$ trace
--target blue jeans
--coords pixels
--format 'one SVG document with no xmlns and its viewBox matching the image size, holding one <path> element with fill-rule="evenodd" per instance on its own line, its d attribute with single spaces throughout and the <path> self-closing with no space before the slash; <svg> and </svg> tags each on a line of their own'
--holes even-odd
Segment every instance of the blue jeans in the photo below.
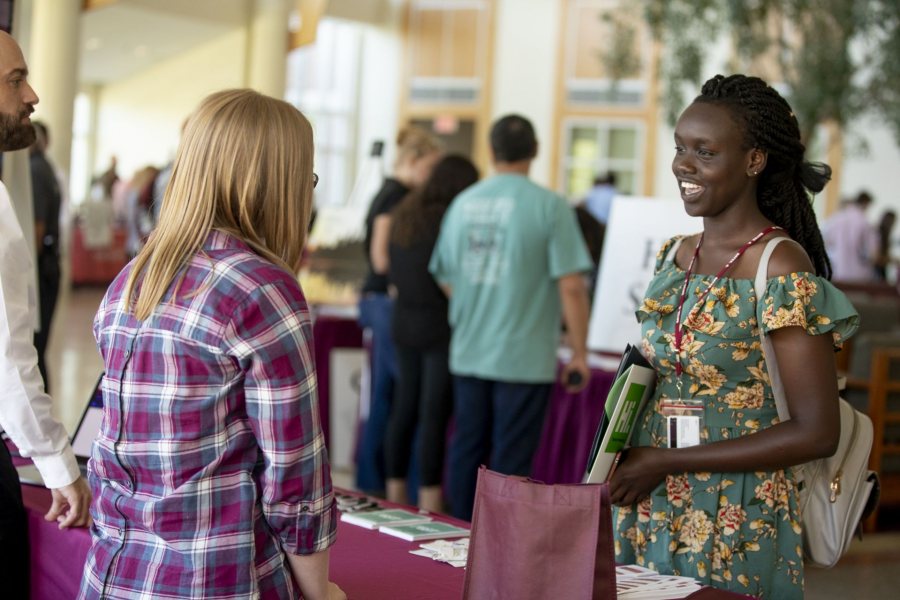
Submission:
<svg viewBox="0 0 900 600">
<path fill-rule="evenodd" d="M 359 490 L 371 493 L 383 493 L 385 486 L 385 466 L 384 447 L 393 396 L 397 366 L 391 328 L 393 301 L 387 294 L 364 294 L 359 304 L 359 322 L 362 327 L 372 331 L 371 381 L 371 394 L 370 409 L 367 421 L 363 424 L 360 442 L 358 446 L 356 484 Z"/>
<path fill-rule="evenodd" d="M 449 449 L 449 497 L 451 512 L 457 518 L 471 521 L 478 467 L 488 459 L 488 466 L 493 470 L 504 474 L 527 476 L 531 473 L 532 461 L 540 441 L 547 408 L 552 387 L 552 383 L 540 384 L 503 382 L 464 376 L 455 376 L 453 385 L 455 426 Z"/>
</svg>

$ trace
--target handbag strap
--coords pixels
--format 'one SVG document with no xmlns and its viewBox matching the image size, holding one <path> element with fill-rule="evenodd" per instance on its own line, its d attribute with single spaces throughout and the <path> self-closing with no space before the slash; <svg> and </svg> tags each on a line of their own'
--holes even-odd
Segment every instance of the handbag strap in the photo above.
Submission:
<svg viewBox="0 0 900 600">
<path fill-rule="evenodd" d="M 680 236 L 672 245 L 667 253 L 663 263 L 674 263 L 675 257 L 678 250 L 680 246 L 685 238 Z"/>
<path fill-rule="evenodd" d="M 788 421 L 790 417 L 782 381 L 779 372 L 772 342 L 765 333 L 761 321 L 758 326 L 761 347 L 769 376 L 778 415 L 780 421 Z M 785 237 L 775 237 L 768 242 L 764 248 L 760 258 L 754 284 L 758 305 L 762 302 L 766 287 L 769 260 L 776 246 L 781 242 L 790 239 Z"/>
</svg>

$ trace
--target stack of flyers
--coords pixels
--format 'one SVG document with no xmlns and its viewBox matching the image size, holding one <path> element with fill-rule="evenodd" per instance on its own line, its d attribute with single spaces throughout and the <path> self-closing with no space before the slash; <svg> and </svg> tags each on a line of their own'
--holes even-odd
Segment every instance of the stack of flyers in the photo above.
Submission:
<svg viewBox="0 0 900 600">
<path fill-rule="evenodd" d="M 410 551 L 411 554 L 427 557 L 440 562 L 444 562 L 456 567 L 465 567 L 468 553 L 469 542 L 469 538 L 464 538 L 451 541 L 449 540 L 436 540 L 420 545 L 420 549 Z"/>
<path fill-rule="evenodd" d="M 684 598 L 701 589 L 701 584 L 689 577 L 662 575 L 652 570 L 635 565 L 616 566 L 616 577 L 617 599 L 622 600 L 663 600 Z"/>
<path fill-rule="evenodd" d="M 357 512 L 369 510 L 374 510 L 380 507 L 378 503 L 369 497 L 342 493 L 336 493 L 335 497 L 338 510 L 342 512 Z"/>
<path fill-rule="evenodd" d="M 408 541 L 431 540 L 436 539 L 465 537 L 469 536 L 469 530 L 446 523 L 430 521 L 426 522 L 396 523 L 388 523 L 382 524 L 378 527 L 379 531 Z"/>
<path fill-rule="evenodd" d="M 431 517 L 424 514 L 416 513 L 401 509 L 389 509 L 385 510 L 368 511 L 353 513 L 345 512 L 341 514 L 341 521 L 360 526 L 373 530 L 378 529 L 386 525 L 394 525 L 398 526 L 423 523 L 431 521 Z"/>
</svg>

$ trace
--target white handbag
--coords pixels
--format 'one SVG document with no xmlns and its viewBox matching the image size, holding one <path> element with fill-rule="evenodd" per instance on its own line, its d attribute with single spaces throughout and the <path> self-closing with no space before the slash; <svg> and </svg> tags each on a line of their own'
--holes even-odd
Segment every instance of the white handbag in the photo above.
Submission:
<svg viewBox="0 0 900 600">
<path fill-rule="evenodd" d="M 839 399 L 841 432 L 837 450 L 833 456 L 812 461 L 794 468 L 798 489 L 805 562 L 820 567 L 833 567 L 848 548 L 873 489 L 877 484 L 877 473 L 868 469 L 868 461 L 873 441 L 873 425 L 868 416 L 856 410 L 843 399 Z M 782 381 L 779 375 L 772 344 L 759 324 L 760 338 L 780 421 L 790 420 Z M 769 241 L 762 254 L 755 280 L 756 301 L 761 302 L 765 290 L 769 258 L 776 245 L 787 238 L 779 237 Z"/>
</svg>

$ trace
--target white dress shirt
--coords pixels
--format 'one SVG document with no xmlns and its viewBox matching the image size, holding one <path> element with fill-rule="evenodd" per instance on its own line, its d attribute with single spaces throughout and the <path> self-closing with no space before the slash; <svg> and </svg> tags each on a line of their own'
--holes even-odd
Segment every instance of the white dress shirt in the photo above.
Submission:
<svg viewBox="0 0 900 600">
<path fill-rule="evenodd" d="M 874 228 L 868 223 L 864 209 L 857 204 L 853 203 L 843 208 L 828 219 L 825 223 L 822 231 L 827 253 L 832 266 L 832 280 L 842 282 L 870 282 L 875 280 L 874 261 L 877 250 L 878 239 Z"/>
<path fill-rule="evenodd" d="M 46 394 L 37 365 L 37 354 L 33 345 L 36 299 L 31 253 L 14 212 L 5 186 L 0 182 L 0 424 L 17 446 L 22 455 L 31 457 L 48 487 L 56 489 L 72 483 L 81 475 L 65 429 L 51 414 L 52 399 Z"/>
</svg>

